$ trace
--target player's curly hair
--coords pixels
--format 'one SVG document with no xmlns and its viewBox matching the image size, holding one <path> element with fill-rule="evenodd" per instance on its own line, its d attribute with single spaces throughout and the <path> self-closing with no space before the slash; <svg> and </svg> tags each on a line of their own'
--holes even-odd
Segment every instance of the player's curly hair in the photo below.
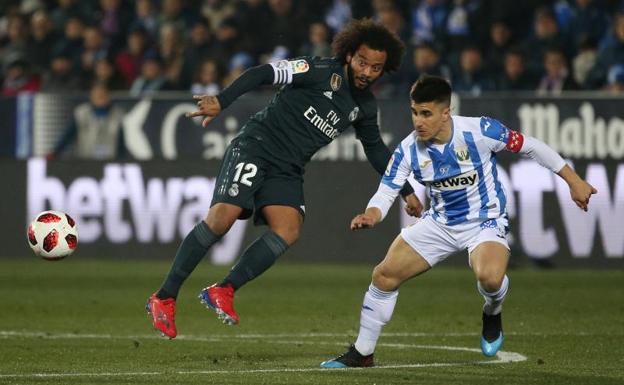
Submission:
<svg viewBox="0 0 624 385">
<path fill-rule="evenodd" d="M 365 19 L 354 20 L 348 23 L 343 30 L 336 35 L 332 43 L 332 49 L 335 57 L 343 63 L 347 63 L 347 55 L 353 55 L 363 43 L 372 49 L 387 52 L 387 59 L 384 68 L 384 72 L 391 72 L 395 71 L 399 68 L 405 48 L 403 42 L 393 33 L 383 26 L 365 18 Z"/>
</svg>

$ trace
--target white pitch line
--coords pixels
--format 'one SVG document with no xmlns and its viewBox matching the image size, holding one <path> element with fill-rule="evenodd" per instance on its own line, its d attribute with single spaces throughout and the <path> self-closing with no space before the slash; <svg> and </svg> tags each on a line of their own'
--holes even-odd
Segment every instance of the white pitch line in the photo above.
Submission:
<svg viewBox="0 0 624 385">
<path fill-rule="evenodd" d="M 176 339 L 180 340 L 203 341 L 209 341 L 225 339 L 252 339 L 291 338 L 311 338 L 356 336 L 356 334 L 344 333 L 315 333 L 285 333 L 263 334 L 234 334 L 230 335 L 222 334 L 214 334 L 210 337 L 197 336 L 191 335 L 179 335 Z M 98 334 L 60 333 L 55 333 L 36 331 L 26 331 L 0 330 L 0 338 L 20 337 L 31 338 L 40 338 L 57 339 L 72 338 L 97 339 L 102 338 L 117 339 L 142 338 L 146 339 L 161 338 L 156 334 L 126 335 Z M 479 333 L 470 332 L 462 333 L 427 333 L 414 332 L 410 333 L 384 333 L 383 335 L 389 337 L 451 337 L 478 336 Z M 506 333 L 506 335 L 513 335 L 513 333 Z"/>
<path fill-rule="evenodd" d="M 291 368 L 269 369 L 253 369 L 231 370 L 197 370 L 162 372 L 121 372 L 81 373 L 43 373 L 21 374 L 0 374 L 0 378 L 42 378 L 53 377 L 57 378 L 66 377 L 127 377 L 146 376 L 169 375 L 194 375 L 229 374 L 281 373 L 298 372 L 328 372 L 362 370 L 375 370 L 409 368 L 440 367 L 448 367 L 492 363 L 500 363 L 496 361 L 473 361 L 475 362 L 446 363 L 410 364 L 377 366 L 369 368 L 352 368 L 338 369 L 310 368 Z"/>
<path fill-rule="evenodd" d="M 518 362 L 526 360 L 526 357 L 516 353 L 508 352 L 499 352 L 499 356 L 502 353 L 521 357 L 521 360 L 514 359 L 510 360 L 506 359 L 502 359 L 486 361 L 478 361 L 439 363 L 401 364 L 376 366 L 369 368 L 328 369 L 320 368 L 291 368 L 269 369 L 216 370 L 193 370 L 166 372 L 111 372 L 89 373 L 43 373 L 21 374 L 0 374 L 0 378 L 27 378 L 66 377 L 126 377 L 145 376 L 168 375 L 199 375 L 222 374 L 240 374 L 275 373 L 304 372 L 331 372 L 349 370 L 372 370 L 395 369 L 403 369 L 433 367 L 450 367 L 471 365 L 478 364 L 492 364 Z"/>
<path fill-rule="evenodd" d="M 91 334 L 65 333 L 56 333 L 33 331 L 0 330 L 0 339 L 5 339 L 14 337 L 31 338 L 58 339 L 161 339 L 163 338 L 156 333 L 133 335 Z M 181 340 L 203 342 L 214 342 L 226 339 L 262 339 L 285 338 L 310 338 L 353 337 L 358 334 L 353 333 L 286 333 L 252 334 L 234 334 L 230 335 L 222 334 L 214 334 L 209 337 L 183 334 L 179 335 L 175 340 Z M 479 336 L 481 333 L 471 332 L 454 332 L 438 333 L 416 332 L 398 332 L 394 333 L 383 333 L 383 337 L 470 337 Z M 587 336 L 606 335 L 599 333 L 576 332 L 572 333 L 518 332 L 505 332 L 505 336 Z M 623 334 L 607 334 L 618 336 Z"/>
<path fill-rule="evenodd" d="M 109 372 L 87 373 L 34 373 L 0 374 L 0 378 L 37 378 L 88 377 L 128 377 L 166 375 L 198 375 L 221 374 L 287 373 L 292 372 L 331 372 L 337 370 L 364 370 L 364 368 L 334 369 L 314 368 L 245 369 L 239 370 L 201 370 L 146 372 Z M 197 341 L 219 341 L 235 338 L 245 338 L 247 342 L 259 343 L 333 345 L 341 346 L 345 343 L 335 342 L 284 340 L 270 340 L 276 337 L 333 337 L 337 336 L 344 337 L 348 334 L 328 333 L 291 333 L 287 334 L 251 334 L 234 336 L 224 335 L 209 337 L 183 336 L 177 337 L 184 340 Z M 365 370 L 402 369 L 432 367 L 449 367 L 480 364 L 494 364 L 520 362 L 527 360 L 526 356 L 513 352 L 499 351 L 495 360 L 487 360 L 463 362 L 402 364 L 376 366 Z M 7 339 L 13 337 L 26 338 L 63 339 L 140 339 L 144 338 L 153 339 L 162 339 L 155 335 L 115 336 L 108 334 L 88 334 L 60 333 L 56 334 L 41 332 L 11 331 L 0 331 L 0 338 Z M 421 345 L 398 343 L 379 343 L 377 346 L 400 349 L 432 349 L 481 353 L 480 349 L 454 346 Z M 422 337 L 422 333 L 388 333 L 387 336 L 396 336 L 407 337 L 411 336 Z"/>
</svg>

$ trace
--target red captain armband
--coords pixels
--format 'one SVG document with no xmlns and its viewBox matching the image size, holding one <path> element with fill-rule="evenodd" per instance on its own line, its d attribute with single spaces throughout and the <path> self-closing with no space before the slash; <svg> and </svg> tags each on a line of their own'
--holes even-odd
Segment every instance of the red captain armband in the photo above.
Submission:
<svg viewBox="0 0 624 385">
<path fill-rule="evenodd" d="M 522 149 L 524 141 L 524 138 L 522 134 L 516 131 L 509 130 L 508 140 L 506 145 L 506 149 L 511 152 L 517 153 Z"/>
</svg>

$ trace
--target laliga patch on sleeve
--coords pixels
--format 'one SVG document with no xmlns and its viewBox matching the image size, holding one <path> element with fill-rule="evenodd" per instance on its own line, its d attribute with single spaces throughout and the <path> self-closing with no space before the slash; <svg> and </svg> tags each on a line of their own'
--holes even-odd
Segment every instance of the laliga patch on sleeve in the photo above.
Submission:
<svg viewBox="0 0 624 385">
<path fill-rule="evenodd" d="M 301 60 L 291 61 L 290 62 L 293 74 L 304 73 L 308 71 L 309 69 L 309 65 L 306 60 L 300 59 Z"/>
<path fill-rule="evenodd" d="M 497 120 L 489 117 L 481 117 L 480 122 L 481 133 L 486 137 L 506 143 L 508 143 L 509 129 Z"/>
</svg>

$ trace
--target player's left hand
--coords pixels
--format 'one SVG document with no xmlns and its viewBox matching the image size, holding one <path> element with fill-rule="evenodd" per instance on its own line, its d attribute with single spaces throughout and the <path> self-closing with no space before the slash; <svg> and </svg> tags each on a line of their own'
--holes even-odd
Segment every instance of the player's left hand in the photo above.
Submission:
<svg viewBox="0 0 624 385">
<path fill-rule="evenodd" d="M 186 117 L 194 117 L 201 116 L 205 118 L 202 121 L 202 126 L 205 127 L 221 112 L 221 106 L 218 100 L 215 96 L 203 95 L 193 95 L 193 99 L 197 101 L 198 110 L 190 113 L 186 113 Z"/>
<path fill-rule="evenodd" d="M 405 210 L 408 215 L 416 217 L 420 217 L 423 210 L 423 206 L 418 197 L 413 193 L 405 197 Z"/>
<path fill-rule="evenodd" d="M 353 230 L 366 229 L 374 227 L 377 221 L 372 216 L 365 213 L 363 213 L 355 216 L 352 220 L 350 225 L 350 229 Z"/>
<path fill-rule="evenodd" d="M 585 181 L 581 179 L 576 182 L 570 185 L 570 191 L 571 197 L 578 207 L 587 212 L 589 202 L 591 195 L 596 194 L 598 190 Z"/>
</svg>

